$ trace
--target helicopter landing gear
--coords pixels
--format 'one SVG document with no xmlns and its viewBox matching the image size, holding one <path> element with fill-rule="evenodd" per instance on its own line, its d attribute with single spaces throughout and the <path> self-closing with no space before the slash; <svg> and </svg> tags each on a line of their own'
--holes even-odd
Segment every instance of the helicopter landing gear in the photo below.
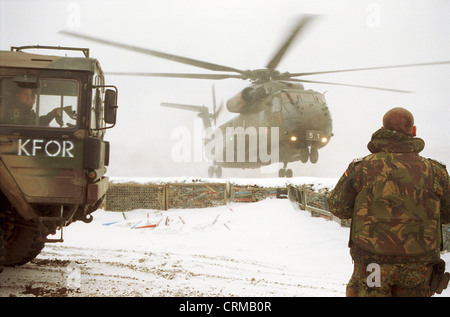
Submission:
<svg viewBox="0 0 450 317">
<path fill-rule="evenodd" d="M 309 153 L 308 148 L 303 148 L 301 149 L 300 150 L 300 160 L 302 163 L 306 163 L 307 162 L 309 157 Z"/>
<path fill-rule="evenodd" d="M 309 158 L 311 163 L 315 164 L 316 163 L 317 163 L 319 156 L 318 149 L 314 148 L 311 148 L 310 152 L 310 156 Z"/>
<path fill-rule="evenodd" d="M 219 166 L 210 166 L 208 169 L 208 177 L 211 178 L 213 178 L 215 174 L 217 178 L 221 178 L 222 174 L 222 168 Z"/>
<path fill-rule="evenodd" d="M 285 177 L 289 178 L 293 177 L 293 173 L 292 169 L 286 169 L 287 165 L 287 163 L 284 163 L 284 167 L 280 169 L 278 173 L 278 177 L 283 178 L 281 177 Z"/>
<path fill-rule="evenodd" d="M 309 151 L 308 148 L 304 148 L 300 149 L 300 160 L 302 163 L 306 163 L 308 160 L 308 158 L 310 162 L 314 164 L 318 162 L 319 155 L 318 150 L 317 148 L 313 148 L 311 147 Z"/>
</svg>

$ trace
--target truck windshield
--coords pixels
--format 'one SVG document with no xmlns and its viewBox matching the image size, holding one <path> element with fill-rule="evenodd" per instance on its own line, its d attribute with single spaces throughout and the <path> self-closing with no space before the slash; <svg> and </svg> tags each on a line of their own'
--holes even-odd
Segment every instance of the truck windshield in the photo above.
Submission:
<svg viewBox="0 0 450 317">
<path fill-rule="evenodd" d="M 76 126 L 77 122 L 77 115 L 79 90 L 79 86 L 77 80 L 57 79 L 38 79 L 32 85 L 14 81 L 14 78 L 9 77 L 7 78 L 2 78 L 0 82 L 0 125 L 18 125 L 48 127 L 61 128 L 71 128 Z"/>
</svg>

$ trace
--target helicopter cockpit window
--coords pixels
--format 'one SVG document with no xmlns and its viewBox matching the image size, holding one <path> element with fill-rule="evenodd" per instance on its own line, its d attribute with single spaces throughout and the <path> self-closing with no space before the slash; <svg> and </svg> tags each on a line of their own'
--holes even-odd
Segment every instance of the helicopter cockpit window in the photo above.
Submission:
<svg viewBox="0 0 450 317">
<path fill-rule="evenodd" d="M 18 125 L 63 128 L 71 128 L 75 126 L 77 122 L 77 115 L 79 87 L 78 82 L 74 80 L 48 79 L 37 79 L 32 85 L 9 78 L 3 78 L 0 82 L 0 124 L 5 125 Z"/>
<path fill-rule="evenodd" d="M 323 103 L 325 103 L 325 97 L 322 95 L 316 94 L 318 95 L 314 95 L 314 97 L 316 100 L 317 101 Z"/>
<path fill-rule="evenodd" d="M 305 94 L 301 94 L 301 99 L 304 101 L 315 101 L 314 96 L 312 94 L 304 93 Z"/>
<path fill-rule="evenodd" d="M 320 94 L 316 94 L 315 96 L 317 100 L 318 101 L 322 103 L 325 103 L 325 98 L 324 96 Z"/>
</svg>

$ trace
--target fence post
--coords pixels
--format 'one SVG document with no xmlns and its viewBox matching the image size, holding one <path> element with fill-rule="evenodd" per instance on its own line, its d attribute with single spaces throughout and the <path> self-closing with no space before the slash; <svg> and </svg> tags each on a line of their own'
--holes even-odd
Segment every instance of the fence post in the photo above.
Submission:
<svg viewBox="0 0 450 317">
<path fill-rule="evenodd" d="M 303 206 L 303 210 L 308 210 L 306 209 L 307 203 L 306 187 L 307 186 L 303 184 L 302 187 L 302 191 L 301 191 Z"/>
<path fill-rule="evenodd" d="M 168 184 L 164 184 L 163 188 L 164 194 L 164 204 L 163 208 L 165 208 L 162 210 L 168 210 L 168 205 L 169 207 L 168 200 Z"/>
<path fill-rule="evenodd" d="M 224 202 L 223 200 L 224 205 L 227 205 L 227 183 L 225 183 L 224 186 Z"/>
</svg>

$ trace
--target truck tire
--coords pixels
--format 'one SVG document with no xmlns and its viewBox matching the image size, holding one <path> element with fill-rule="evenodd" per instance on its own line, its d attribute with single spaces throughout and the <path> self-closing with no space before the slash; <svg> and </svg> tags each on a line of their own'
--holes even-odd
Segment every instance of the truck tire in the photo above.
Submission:
<svg viewBox="0 0 450 317">
<path fill-rule="evenodd" d="M 33 259 L 41 252 L 45 245 L 45 238 L 40 231 L 37 226 L 33 224 L 30 226 L 16 226 L 12 225 L 7 228 L 4 239 L 4 245 L 6 252 L 4 255 L 4 266 L 16 266 L 25 264 Z"/>
</svg>

